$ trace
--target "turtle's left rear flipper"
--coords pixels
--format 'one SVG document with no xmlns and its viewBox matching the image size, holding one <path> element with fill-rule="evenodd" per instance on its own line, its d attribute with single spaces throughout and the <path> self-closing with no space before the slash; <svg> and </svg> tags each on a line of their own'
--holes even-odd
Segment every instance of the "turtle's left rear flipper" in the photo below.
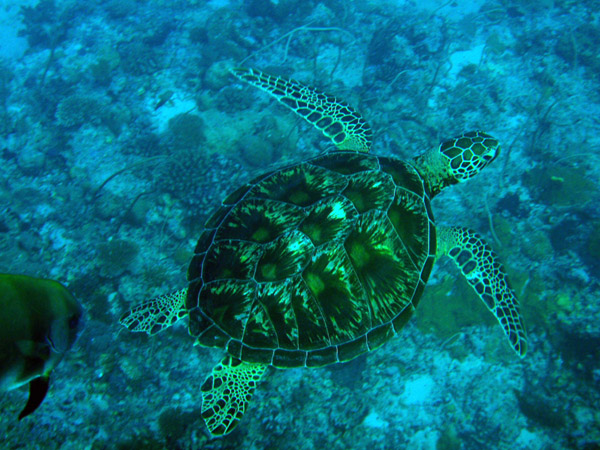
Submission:
<svg viewBox="0 0 600 450">
<path fill-rule="evenodd" d="M 246 363 L 227 355 L 221 362 L 214 367 L 211 374 L 205 381 L 201 388 L 202 394 L 202 416 L 208 429 L 213 436 L 222 436 L 230 433 L 237 425 L 243 416 L 256 387 L 265 371 L 267 366 L 262 364 Z"/>
<path fill-rule="evenodd" d="M 187 311 L 185 307 L 185 302 L 187 294 L 187 288 L 179 291 L 163 295 L 138 305 L 134 307 L 120 318 L 119 322 L 131 331 L 136 332 L 144 332 L 149 335 L 153 335 L 169 327 L 179 320 L 187 315 Z"/>
<path fill-rule="evenodd" d="M 487 307 L 496 317 L 508 338 L 511 346 L 520 357 L 524 357 L 527 350 L 527 340 L 524 326 L 519 311 L 519 304 L 514 292 L 508 283 L 506 275 L 494 252 L 478 234 L 466 228 L 456 227 L 439 227 L 437 231 L 438 235 L 438 255 L 445 254 L 455 261 L 465 277 Z"/>
</svg>

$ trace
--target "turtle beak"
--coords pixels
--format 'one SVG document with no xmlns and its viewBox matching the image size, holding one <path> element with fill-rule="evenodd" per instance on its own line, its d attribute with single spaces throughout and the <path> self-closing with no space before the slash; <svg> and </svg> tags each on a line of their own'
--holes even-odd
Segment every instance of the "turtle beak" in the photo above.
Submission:
<svg viewBox="0 0 600 450">
<path fill-rule="evenodd" d="M 498 145 L 495 150 L 495 153 L 490 161 L 490 163 L 492 162 L 500 155 L 501 151 L 501 147 L 502 146 Z"/>
</svg>

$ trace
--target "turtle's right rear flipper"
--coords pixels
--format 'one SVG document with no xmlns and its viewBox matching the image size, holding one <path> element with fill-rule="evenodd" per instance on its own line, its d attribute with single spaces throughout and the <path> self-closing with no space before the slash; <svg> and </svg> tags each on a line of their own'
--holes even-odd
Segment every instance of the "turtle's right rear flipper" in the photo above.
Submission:
<svg viewBox="0 0 600 450">
<path fill-rule="evenodd" d="M 120 318 L 119 323 L 134 332 L 144 332 L 149 335 L 153 335 L 169 327 L 179 320 L 187 315 L 187 311 L 185 307 L 185 302 L 187 294 L 187 288 L 179 291 L 160 296 L 136 306 L 126 313 Z"/>
</svg>

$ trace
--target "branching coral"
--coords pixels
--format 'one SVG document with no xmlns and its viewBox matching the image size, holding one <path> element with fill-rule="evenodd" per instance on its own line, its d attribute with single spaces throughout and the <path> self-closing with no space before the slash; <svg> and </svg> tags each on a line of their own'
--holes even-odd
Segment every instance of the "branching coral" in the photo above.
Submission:
<svg viewBox="0 0 600 450">
<path fill-rule="evenodd" d="M 138 76 L 149 74 L 157 69 L 158 65 L 158 57 L 156 49 L 145 43 L 135 40 L 133 41 L 119 44 L 117 49 L 120 56 L 122 69 L 131 75 Z"/>
<path fill-rule="evenodd" d="M 203 131 L 204 127 L 204 122 L 198 115 L 189 113 L 183 113 L 177 115 L 169 120 L 168 126 L 173 140 L 173 144 L 178 148 L 190 148 L 195 149 L 199 147 L 201 143 L 205 140 Z"/>
<path fill-rule="evenodd" d="M 204 149 L 187 147 L 179 148 L 172 147 L 168 152 L 169 157 L 151 173 L 147 173 L 157 191 L 163 193 L 168 193 L 183 206 L 185 215 L 199 223 L 203 223 L 205 217 L 220 201 L 231 187 L 242 183 L 239 180 L 247 173 L 230 159 L 218 154 L 208 154 Z M 229 180 L 224 184 L 222 180 Z"/>
<path fill-rule="evenodd" d="M 28 42 L 31 47 L 37 47 L 54 49 L 66 39 L 70 28 L 77 17 L 85 17 L 92 7 L 94 2 L 62 2 L 59 8 L 54 0 L 42 0 L 35 6 L 22 6 L 20 11 L 23 21 L 24 28 L 19 31 L 19 36 L 26 37 Z"/>
<path fill-rule="evenodd" d="M 99 116 L 102 105 L 96 98 L 89 96 L 75 94 L 65 98 L 58 104 L 55 116 L 59 125 L 69 128 L 79 127 L 85 123 Z"/>
</svg>

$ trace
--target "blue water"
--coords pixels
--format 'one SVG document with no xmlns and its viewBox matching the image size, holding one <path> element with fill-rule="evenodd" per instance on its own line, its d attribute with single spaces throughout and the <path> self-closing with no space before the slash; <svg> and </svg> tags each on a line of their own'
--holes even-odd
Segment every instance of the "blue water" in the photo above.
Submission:
<svg viewBox="0 0 600 450">
<path fill-rule="evenodd" d="M 15 419 L 27 400 L 27 389 L 0 393 L 0 449 L 528 449 L 600 449 L 600 175 L 600 20 L 598 1 L 364 1 L 173 1 L 155 0 L 3 1 L 0 16 L 0 271 L 57 279 L 67 286 L 86 308 L 86 328 L 73 349 L 52 373 L 49 395 L 37 411 L 20 422 Z M 496 322 L 450 263 L 439 261 L 412 321 L 384 347 L 347 363 L 318 369 L 268 370 L 238 428 L 224 438 L 211 440 L 201 417 L 201 384 L 224 352 L 194 346 L 183 321 L 153 338 L 130 333 L 118 325 L 119 316 L 136 303 L 185 287 L 187 267 L 204 222 L 230 191 L 261 173 L 332 149 L 320 133 L 264 94 L 236 80 L 227 70 L 237 66 L 254 67 L 315 86 L 348 102 L 361 112 L 374 131 L 373 154 L 409 159 L 464 131 L 482 129 L 500 139 L 503 152 L 480 176 L 445 191 L 432 203 L 438 224 L 476 228 L 497 251 L 512 281 L 529 335 L 529 352 L 523 360 L 514 355 Z"/>
</svg>

